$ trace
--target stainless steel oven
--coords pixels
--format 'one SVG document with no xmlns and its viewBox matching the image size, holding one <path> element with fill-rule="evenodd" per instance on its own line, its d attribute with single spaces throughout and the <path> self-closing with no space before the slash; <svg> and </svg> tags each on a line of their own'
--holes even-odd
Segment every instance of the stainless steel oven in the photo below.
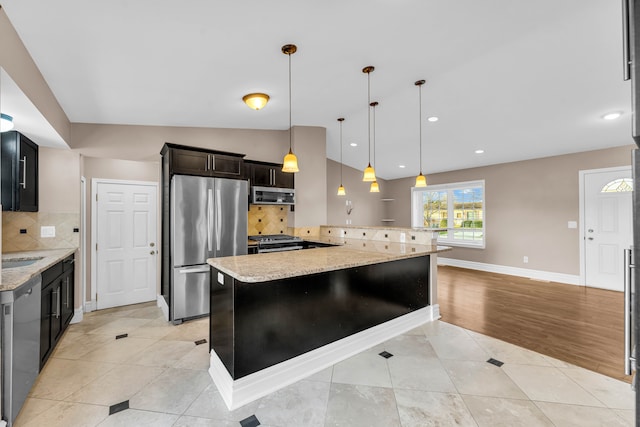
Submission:
<svg viewBox="0 0 640 427">
<path fill-rule="evenodd" d="M 304 242 L 300 237 L 281 234 L 276 235 L 259 235 L 249 236 L 249 239 L 258 242 L 257 248 L 257 252 L 260 253 L 277 252 L 286 251 L 299 250 L 304 248 Z"/>
</svg>

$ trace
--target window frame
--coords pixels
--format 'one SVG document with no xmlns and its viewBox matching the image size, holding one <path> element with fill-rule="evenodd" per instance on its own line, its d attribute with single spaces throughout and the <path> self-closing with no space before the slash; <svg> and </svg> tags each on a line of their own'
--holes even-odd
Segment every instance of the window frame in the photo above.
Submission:
<svg viewBox="0 0 640 427">
<path fill-rule="evenodd" d="M 450 246 L 484 249 L 486 246 L 486 193 L 485 180 L 470 181 L 431 185 L 424 187 L 411 187 L 411 224 L 412 228 L 421 229 L 431 229 L 424 226 L 424 192 L 447 191 L 447 237 L 438 236 L 438 244 Z M 454 235 L 455 231 L 462 229 L 454 227 L 455 212 L 453 190 L 467 190 L 480 187 L 482 191 L 482 228 L 472 227 L 461 227 L 471 231 L 482 231 L 482 240 L 467 240 L 455 239 Z"/>
</svg>

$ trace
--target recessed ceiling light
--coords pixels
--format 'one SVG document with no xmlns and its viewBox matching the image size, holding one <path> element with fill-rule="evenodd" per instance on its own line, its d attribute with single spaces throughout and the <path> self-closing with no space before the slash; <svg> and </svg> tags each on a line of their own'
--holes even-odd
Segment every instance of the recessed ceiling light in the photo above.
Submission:
<svg viewBox="0 0 640 427">
<path fill-rule="evenodd" d="M 406 166 L 401 164 L 400 166 L 399 164 L 399 168 L 405 168 Z"/>
<path fill-rule="evenodd" d="M 356 143 L 350 143 L 350 146 L 352 147 L 356 147 L 359 145 Z"/>
<path fill-rule="evenodd" d="M 617 112 L 611 112 L 604 115 L 601 117 L 605 120 L 613 120 L 617 119 L 622 116 L 623 113 L 619 111 L 615 111 Z"/>
<path fill-rule="evenodd" d="M 475 150 L 475 153 L 478 154 L 483 154 L 484 152 L 484 150 L 482 149 L 479 149 Z"/>
<path fill-rule="evenodd" d="M 439 118 L 435 116 L 432 116 L 427 118 L 427 120 L 430 122 L 435 122 L 439 120 Z"/>
</svg>

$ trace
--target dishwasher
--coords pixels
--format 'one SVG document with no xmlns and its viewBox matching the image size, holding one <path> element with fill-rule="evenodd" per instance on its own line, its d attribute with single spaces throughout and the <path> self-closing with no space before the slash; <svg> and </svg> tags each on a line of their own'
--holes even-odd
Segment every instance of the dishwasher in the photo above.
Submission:
<svg viewBox="0 0 640 427">
<path fill-rule="evenodd" d="M 2 418 L 11 426 L 18 414 L 39 372 L 40 337 L 41 297 L 41 276 L 37 275 L 13 291 L 0 292 L 0 303 L 2 311 L 1 323 L 2 331 L 1 345 L 2 389 Z"/>
</svg>

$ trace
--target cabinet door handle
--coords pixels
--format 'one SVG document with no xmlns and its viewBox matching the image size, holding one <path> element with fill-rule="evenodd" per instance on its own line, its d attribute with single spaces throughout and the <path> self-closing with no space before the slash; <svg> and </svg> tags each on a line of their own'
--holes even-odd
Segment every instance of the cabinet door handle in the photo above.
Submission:
<svg viewBox="0 0 640 427">
<path fill-rule="evenodd" d="M 26 189 L 26 176 L 27 162 L 27 158 L 26 156 L 22 156 L 24 157 L 19 161 L 23 163 L 23 171 L 22 182 L 18 185 L 22 186 L 23 189 Z"/>
<path fill-rule="evenodd" d="M 60 317 L 60 305 L 61 301 L 60 296 L 60 289 L 56 289 L 56 290 L 52 292 L 55 294 L 55 298 L 54 307 L 55 311 L 52 314 L 56 319 Z"/>
<path fill-rule="evenodd" d="M 70 301 L 69 303 L 70 294 L 72 291 L 70 288 L 70 281 L 69 277 L 66 277 L 66 288 L 67 286 L 66 298 L 65 307 L 68 308 L 70 307 Z"/>
<path fill-rule="evenodd" d="M 215 171 L 215 156 L 213 155 L 209 155 L 211 160 L 211 165 L 210 169 Z"/>
</svg>

